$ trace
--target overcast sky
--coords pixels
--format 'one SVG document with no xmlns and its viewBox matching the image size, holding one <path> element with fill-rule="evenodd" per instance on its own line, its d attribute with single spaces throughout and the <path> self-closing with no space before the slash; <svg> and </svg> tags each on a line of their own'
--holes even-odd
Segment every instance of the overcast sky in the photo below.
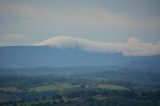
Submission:
<svg viewBox="0 0 160 106">
<path fill-rule="evenodd" d="M 35 42 L 39 42 L 58 35 L 62 35 L 81 38 L 102 42 L 127 42 L 128 37 L 135 37 L 141 39 L 141 41 L 151 43 L 156 43 L 160 41 L 160 0 L 0 0 L 0 46 L 11 45 L 22 45 L 31 44 Z"/>
</svg>

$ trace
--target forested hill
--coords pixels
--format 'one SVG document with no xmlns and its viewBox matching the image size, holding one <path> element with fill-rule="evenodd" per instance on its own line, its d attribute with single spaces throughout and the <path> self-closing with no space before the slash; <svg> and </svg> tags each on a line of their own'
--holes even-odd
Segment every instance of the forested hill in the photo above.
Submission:
<svg viewBox="0 0 160 106">
<path fill-rule="evenodd" d="M 24 68 L 43 67 L 54 67 L 83 66 L 90 66 L 109 65 L 117 65 L 138 70 L 138 69 L 148 71 L 159 71 L 160 69 L 160 56 L 125 56 L 121 54 L 117 53 L 101 53 L 97 52 L 85 51 L 79 48 L 54 48 L 47 46 L 9 46 L 7 47 L 0 47 L 0 68 Z"/>
</svg>

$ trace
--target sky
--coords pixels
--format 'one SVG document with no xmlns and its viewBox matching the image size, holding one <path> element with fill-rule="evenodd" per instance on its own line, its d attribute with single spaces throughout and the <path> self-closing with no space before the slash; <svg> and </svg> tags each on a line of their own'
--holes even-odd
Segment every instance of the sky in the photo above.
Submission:
<svg viewBox="0 0 160 106">
<path fill-rule="evenodd" d="M 154 44 L 156 45 L 160 40 L 160 11 L 159 13 L 160 7 L 160 0 L 0 0 L 0 46 L 25 45 L 30 45 L 36 42 L 40 42 L 55 36 L 62 35 L 70 37 L 76 37 L 95 41 L 102 42 L 121 43 L 128 42 L 128 39 L 134 37 L 141 40 L 142 42 Z"/>
</svg>

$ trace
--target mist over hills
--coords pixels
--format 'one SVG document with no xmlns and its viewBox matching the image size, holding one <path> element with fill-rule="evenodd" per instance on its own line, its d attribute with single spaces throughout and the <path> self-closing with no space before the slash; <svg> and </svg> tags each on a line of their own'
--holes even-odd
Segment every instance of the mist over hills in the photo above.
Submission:
<svg viewBox="0 0 160 106">
<path fill-rule="evenodd" d="M 62 36 L 56 36 L 58 37 L 53 37 L 41 42 L 35 43 L 33 45 L 29 46 L 8 46 L 0 47 L 0 68 L 25 68 L 46 67 L 66 67 L 87 66 L 115 66 L 134 69 L 135 70 L 156 71 L 160 71 L 160 55 L 158 55 L 159 51 L 159 43 L 155 44 L 141 43 L 138 39 L 133 37 L 129 38 L 127 43 L 108 43 L 93 41 L 85 39 L 77 38 Z"/>
<path fill-rule="evenodd" d="M 140 39 L 136 37 L 132 36 L 133 37 L 129 37 L 127 42 L 120 43 L 114 42 L 104 42 L 96 41 L 80 38 L 75 37 L 61 36 L 55 36 L 43 41 L 35 43 L 32 44 L 35 46 L 49 46 L 59 48 L 79 48 L 85 51 L 95 52 L 106 53 L 120 53 L 126 56 L 151 56 L 160 55 L 160 42 L 154 43 L 149 43 L 140 41 Z"/>
</svg>

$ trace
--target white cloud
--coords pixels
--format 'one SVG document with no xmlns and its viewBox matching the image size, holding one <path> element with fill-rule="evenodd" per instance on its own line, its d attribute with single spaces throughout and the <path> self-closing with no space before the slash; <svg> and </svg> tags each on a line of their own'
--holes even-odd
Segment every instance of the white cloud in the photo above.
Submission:
<svg viewBox="0 0 160 106">
<path fill-rule="evenodd" d="M 52 47 L 65 48 L 71 48 L 78 47 L 84 50 L 89 51 L 97 52 L 101 52 L 106 53 L 104 52 L 118 53 L 122 53 L 123 55 L 134 56 L 145 56 L 160 55 L 160 42 L 154 44 L 150 43 L 139 42 L 141 41 L 138 38 L 134 37 L 130 37 L 126 43 L 118 43 L 104 42 L 100 42 L 94 41 L 78 38 L 62 36 L 56 36 L 58 37 L 54 37 L 41 42 L 35 43 L 32 45 L 37 46 L 48 45 Z"/>
<path fill-rule="evenodd" d="M 131 36 L 128 40 L 128 44 L 130 45 L 137 46 L 140 42 L 138 38 L 132 36 L 132 38 Z"/>
<path fill-rule="evenodd" d="M 1 34 L 0 37 L 1 40 L 12 39 L 19 39 L 20 40 L 27 39 L 27 37 L 23 35 L 19 34 Z"/>
<path fill-rule="evenodd" d="M 11 46 L 17 45 L 21 45 L 25 42 L 29 40 L 30 39 L 25 36 L 20 34 L 1 34 L 0 37 L 0 46 L 9 46 L 13 45 Z"/>
<path fill-rule="evenodd" d="M 0 41 L 0 46 L 7 46 L 14 45 L 10 42 L 6 42 Z"/>
</svg>

